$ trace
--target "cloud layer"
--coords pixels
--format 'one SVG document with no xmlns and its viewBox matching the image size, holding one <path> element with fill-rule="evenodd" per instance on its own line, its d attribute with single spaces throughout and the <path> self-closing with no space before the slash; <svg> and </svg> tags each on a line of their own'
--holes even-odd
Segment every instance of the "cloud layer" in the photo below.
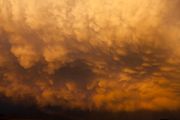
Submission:
<svg viewBox="0 0 180 120">
<path fill-rule="evenodd" d="M 180 108 L 180 17 L 179 0 L 110 0 L 48 0 L 0 0 L 0 93 L 8 98 L 17 102 L 22 101 L 32 101 L 40 107 L 51 106 L 61 106 L 69 108 L 87 109 L 94 110 L 127 111 L 134 111 L 143 109 L 148 110 L 176 110 Z"/>
</svg>

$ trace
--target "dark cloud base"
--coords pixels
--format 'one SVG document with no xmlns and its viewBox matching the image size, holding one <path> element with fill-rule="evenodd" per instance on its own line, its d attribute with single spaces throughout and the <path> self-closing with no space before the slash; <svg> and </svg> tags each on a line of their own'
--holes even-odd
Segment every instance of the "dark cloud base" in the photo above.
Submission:
<svg viewBox="0 0 180 120">
<path fill-rule="evenodd" d="M 16 103 L 8 100 L 3 97 L 3 99 L 0 99 L 0 120 L 179 120 L 180 118 L 180 110 L 172 111 L 166 111 L 168 110 L 160 111 L 153 111 L 143 110 L 131 112 L 110 112 L 98 110 L 94 110 L 90 111 L 88 110 L 72 109 L 68 109 L 63 107 L 57 106 L 54 107 L 50 106 L 46 106 L 45 108 L 41 109 L 33 104 L 20 103 Z"/>
<path fill-rule="evenodd" d="M 58 114 L 53 113 L 49 113 L 43 112 L 31 107 L 25 107 L 21 106 L 17 105 L 19 106 L 12 106 L 17 108 L 15 109 L 20 109 L 20 111 L 11 111 L 4 113 L 0 113 L 0 119 L 3 120 L 179 120 L 180 118 L 179 113 L 180 115 L 180 111 L 163 111 L 159 112 L 145 111 L 127 112 L 119 112 L 113 113 L 98 111 L 90 111 L 72 110 L 61 110 L 63 109 L 59 108 Z"/>
</svg>

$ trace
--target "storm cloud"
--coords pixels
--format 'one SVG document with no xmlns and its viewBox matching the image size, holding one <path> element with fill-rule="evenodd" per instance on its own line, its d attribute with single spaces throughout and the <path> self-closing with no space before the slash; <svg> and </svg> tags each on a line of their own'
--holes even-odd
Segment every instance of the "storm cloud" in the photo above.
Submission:
<svg viewBox="0 0 180 120">
<path fill-rule="evenodd" d="M 141 110 L 178 110 L 180 107 L 180 17 L 179 0 L 58 0 L 0 0 L 0 94 L 16 102 L 28 101 L 32 102 L 41 108 L 48 106 L 61 106 L 72 109 L 74 108 L 86 110 L 132 111 Z"/>
</svg>

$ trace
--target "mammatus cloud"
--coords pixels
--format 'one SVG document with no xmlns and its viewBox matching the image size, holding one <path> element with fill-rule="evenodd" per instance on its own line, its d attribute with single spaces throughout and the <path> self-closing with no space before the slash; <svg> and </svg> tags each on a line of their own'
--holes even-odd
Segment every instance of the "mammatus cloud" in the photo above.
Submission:
<svg viewBox="0 0 180 120">
<path fill-rule="evenodd" d="M 94 110 L 127 111 L 146 110 L 176 110 L 180 108 L 180 25 L 179 0 L 83 0 L 16 0 L 0 0 L 0 93 L 8 98 L 17 102 L 29 99 L 40 107 L 51 106 L 61 106 L 69 108 L 87 109 Z"/>
</svg>

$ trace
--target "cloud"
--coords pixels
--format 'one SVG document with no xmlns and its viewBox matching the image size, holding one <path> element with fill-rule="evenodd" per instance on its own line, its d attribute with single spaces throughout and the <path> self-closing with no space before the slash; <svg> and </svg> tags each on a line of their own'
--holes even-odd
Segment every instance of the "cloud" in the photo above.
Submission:
<svg viewBox="0 0 180 120">
<path fill-rule="evenodd" d="M 0 93 L 8 98 L 18 102 L 31 98 L 39 107 L 52 106 L 61 106 L 71 108 L 98 110 L 123 111 L 134 111 L 143 109 L 148 110 L 176 110 L 180 108 L 180 78 L 179 74 L 180 70 L 180 51 L 179 47 L 180 43 L 180 28 L 178 8 L 179 1 L 157 0 L 147 1 L 149 0 L 111 0 L 113 1 L 105 0 L 100 1 L 96 0 L 63 0 L 59 1 L 55 0 L 28 0 L 15 1 L 13 0 L 0 0 L 0 81 Z"/>
</svg>

